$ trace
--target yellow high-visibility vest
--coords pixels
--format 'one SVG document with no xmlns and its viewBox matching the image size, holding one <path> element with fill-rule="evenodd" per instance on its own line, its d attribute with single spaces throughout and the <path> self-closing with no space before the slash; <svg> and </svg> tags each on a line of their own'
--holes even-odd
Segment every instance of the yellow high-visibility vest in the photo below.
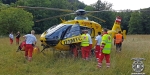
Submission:
<svg viewBox="0 0 150 75">
<path fill-rule="evenodd" d="M 111 50 L 112 40 L 110 35 L 109 34 L 105 34 L 102 36 L 102 40 L 101 44 L 104 43 L 105 45 L 102 51 L 104 54 L 110 54 Z"/>
<path fill-rule="evenodd" d="M 82 41 L 81 42 L 81 46 L 89 46 L 89 42 L 88 37 L 86 34 L 82 34 L 81 37 Z"/>
</svg>

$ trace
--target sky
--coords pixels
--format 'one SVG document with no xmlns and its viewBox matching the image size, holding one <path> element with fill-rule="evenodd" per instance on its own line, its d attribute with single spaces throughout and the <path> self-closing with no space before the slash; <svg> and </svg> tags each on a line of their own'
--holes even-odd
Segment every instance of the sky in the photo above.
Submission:
<svg viewBox="0 0 150 75">
<path fill-rule="evenodd" d="M 113 4 L 112 9 L 117 10 L 123 10 L 127 9 L 134 10 L 138 10 L 143 8 L 147 8 L 150 7 L 150 0 L 101 0 L 102 2 L 107 1 L 105 2 L 112 3 Z M 82 2 L 83 2 L 88 5 L 92 4 L 97 2 L 99 0 L 78 0 Z"/>
</svg>

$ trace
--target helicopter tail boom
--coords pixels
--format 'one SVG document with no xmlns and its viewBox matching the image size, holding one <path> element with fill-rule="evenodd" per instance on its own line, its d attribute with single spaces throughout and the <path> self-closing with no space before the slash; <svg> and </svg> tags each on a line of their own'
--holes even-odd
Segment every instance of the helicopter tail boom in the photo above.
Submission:
<svg viewBox="0 0 150 75">
<path fill-rule="evenodd" d="M 108 32 L 111 36 L 112 34 L 112 38 L 114 38 L 115 34 L 119 33 L 118 32 L 118 31 L 122 31 L 121 32 L 122 33 L 124 38 L 126 38 L 126 30 L 123 30 L 123 32 L 120 25 L 121 25 L 121 17 L 119 16 L 117 16 L 113 26 L 111 31 L 110 29 Z"/>
</svg>

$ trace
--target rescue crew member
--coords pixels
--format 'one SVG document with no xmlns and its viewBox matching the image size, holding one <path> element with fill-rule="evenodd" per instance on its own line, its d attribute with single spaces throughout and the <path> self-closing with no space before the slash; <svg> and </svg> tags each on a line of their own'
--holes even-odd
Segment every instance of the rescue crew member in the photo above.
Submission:
<svg viewBox="0 0 150 75">
<path fill-rule="evenodd" d="M 101 32 L 98 32 L 98 34 L 95 39 L 96 40 L 95 49 L 95 56 L 98 62 L 100 50 L 100 44 L 102 39 L 101 34 Z"/>
<path fill-rule="evenodd" d="M 16 35 L 16 44 L 19 44 L 20 32 L 18 31 Z"/>
<path fill-rule="evenodd" d="M 82 41 L 81 42 L 81 51 L 83 60 L 88 60 L 89 58 L 90 51 L 89 46 L 89 36 L 87 34 L 87 30 L 83 30 L 83 34 L 81 36 Z"/>
<path fill-rule="evenodd" d="M 24 35 L 23 38 L 24 36 L 26 41 L 25 50 L 25 58 L 29 61 L 33 60 L 32 59 L 32 52 L 33 54 L 34 45 L 35 45 L 37 40 L 35 36 L 34 37 L 35 31 L 33 30 L 32 29 L 31 34 Z"/>
<path fill-rule="evenodd" d="M 92 39 L 89 33 L 88 34 L 88 30 L 85 30 L 86 34 L 89 38 L 89 48 L 90 52 L 89 57 L 91 56 L 92 44 Z"/>
<path fill-rule="evenodd" d="M 115 35 L 114 40 L 114 45 L 116 45 L 116 51 L 122 52 L 121 51 L 122 43 L 124 39 L 122 33 L 121 35 L 121 31 L 118 31 L 118 34 Z"/>
<path fill-rule="evenodd" d="M 9 35 L 10 40 L 10 44 L 14 43 L 13 42 L 13 37 L 14 39 L 13 33 L 12 31 Z"/>
<path fill-rule="evenodd" d="M 104 29 L 103 33 L 102 40 L 100 48 L 101 50 L 100 51 L 98 64 L 98 68 L 101 68 L 102 66 L 102 62 L 105 56 L 106 61 L 106 65 L 108 69 L 110 66 L 110 59 L 111 45 L 112 41 L 111 40 L 111 36 L 107 33 L 107 29 Z"/>
</svg>

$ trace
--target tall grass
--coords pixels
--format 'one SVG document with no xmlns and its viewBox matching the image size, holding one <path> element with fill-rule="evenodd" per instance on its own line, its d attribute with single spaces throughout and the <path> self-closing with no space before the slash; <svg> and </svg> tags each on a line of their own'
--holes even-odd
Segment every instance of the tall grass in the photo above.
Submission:
<svg viewBox="0 0 150 75">
<path fill-rule="evenodd" d="M 33 61 L 31 62 L 26 61 L 24 57 L 24 51 L 16 52 L 18 45 L 15 44 L 15 39 L 14 42 L 12 45 L 10 45 L 9 40 L 10 39 L 6 37 L 4 38 L 0 38 L 0 62 L 0 75 L 132 75 L 130 74 L 134 72 L 132 69 L 132 65 L 133 61 L 132 62 L 131 58 L 141 57 L 139 58 L 145 58 L 146 60 L 147 61 L 143 61 L 145 66 L 145 68 L 143 72 L 147 74 L 148 75 L 150 74 L 150 65 L 149 67 L 150 61 L 149 63 L 150 57 L 150 50 L 149 52 L 150 47 L 150 43 L 149 41 L 150 35 L 128 35 L 126 40 L 123 43 L 122 53 L 116 53 L 115 48 L 114 46 L 113 46 L 111 54 L 111 66 L 110 68 L 106 68 L 105 61 L 103 61 L 103 65 L 101 69 L 99 69 L 96 67 L 97 63 L 95 57 L 93 56 L 90 61 L 85 61 L 80 58 L 81 57 L 75 58 L 72 57 L 70 56 L 66 54 L 69 53 L 70 52 L 65 52 L 67 57 L 63 57 L 61 53 L 57 52 L 54 55 L 53 52 L 49 49 L 45 50 L 44 53 L 46 54 L 41 53 L 35 54 L 33 56 Z M 39 46 L 41 50 L 42 48 L 40 45 L 40 41 L 38 40 L 37 46 Z M 37 35 L 37 38 L 39 38 L 39 35 Z M 21 41 L 23 40 L 22 38 Z"/>
</svg>

